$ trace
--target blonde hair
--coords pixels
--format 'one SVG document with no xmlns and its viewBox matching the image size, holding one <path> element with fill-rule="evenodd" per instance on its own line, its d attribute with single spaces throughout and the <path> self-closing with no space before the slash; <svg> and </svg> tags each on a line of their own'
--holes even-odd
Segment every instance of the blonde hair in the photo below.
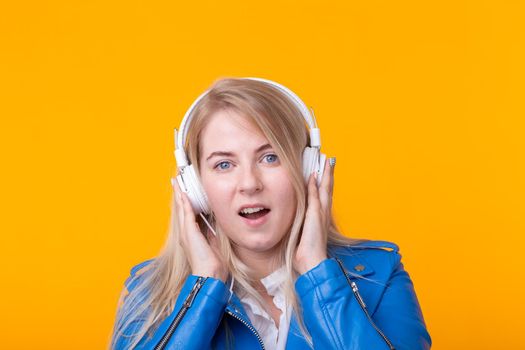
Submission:
<svg viewBox="0 0 525 350">
<path fill-rule="evenodd" d="M 302 229 L 307 203 L 305 180 L 302 173 L 302 152 L 310 140 L 305 121 L 297 107 L 282 92 L 263 82 L 245 79 L 231 78 L 223 78 L 215 81 L 208 93 L 196 106 L 187 136 L 185 147 L 189 159 L 199 175 L 200 143 L 201 133 L 210 117 L 219 110 L 232 110 L 244 117 L 260 130 L 268 140 L 290 177 L 295 192 L 297 204 L 295 218 L 289 230 L 279 244 L 280 252 L 276 266 L 285 266 L 287 277 L 284 286 L 285 296 L 293 308 L 301 330 L 307 341 L 311 344 L 311 339 L 303 322 L 302 313 L 294 287 L 294 282 L 297 276 L 293 268 L 293 257 Z M 178 242 L 180 234 L 174 196 L 172 196 L 172 207 L 167 239 L 158 256 L 145 268 L 138 272 L 128 285 L 135 283 L 134 288 L 123 289 L 119 299 L 118 311 L 110 345 L 111 349 L 115 347 L 117 339 L 122 336 L 130 337 L 129 349 L 135 347 L 147 332 L 151 337 L 162 321 L 173 311 L 177 297 L 186 279 L 191 273 L 186 254 Z M 236 291 L 249 294 L 263 305 L 266 305 L 259 293 L 252 286 L 253 281 L 250 269 L 237 257 L 230 241 L 210 215 L 211 223 L 218 234 L 220 250 L 224 261 L 227 265 L 231 276 L 235 281 Z M 328 237 L 328 245 L 345 246 L 354 245 L 363 241 L 346 237 L 339 232 L 334 219 L 331 214 Z M 197 221 L 202 231 L 208 230 L 201 218 L 197 217 Z"/>
</svg>

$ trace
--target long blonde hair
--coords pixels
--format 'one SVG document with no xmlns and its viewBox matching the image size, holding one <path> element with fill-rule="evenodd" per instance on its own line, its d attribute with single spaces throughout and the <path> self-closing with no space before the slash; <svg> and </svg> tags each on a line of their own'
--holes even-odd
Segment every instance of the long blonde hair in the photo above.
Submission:
<svg viewBox="0 0 525 350">
<path fill-rule="evenodd" d="M 294 282 L 297 276 L 293 268 L 293 260 L 295 249 L 299 241 L 307 205 L 305 180 L 302 173 L 302 151 L 310 140 L 305 121 L 297 107 L 282 92 L 263 82 L 245 79 L 231 78 L 223 78 L 215 81 L 207 93 L 196 106 L 187 136 L 185 147 L 189 159 L 199 175 L 200 143 L 201 133 L 210 117 L 219 110 L 232 110 L 245 117 L 262 132 L 272 146 L 282 164 L 287 170 L 294 188 L 297 204 L 295 218 L 289 230 L 279 244 L 279 250 L 277 266 L 285 266 L 287 277 L 284 286 L 285 296 L 292 307 L 301 330 L 307 341 L 311 344 L 311 339 L 303 322 L 302 314 L 294 286 Z M 129 348 L 135 347 L 147 332 L 151 337 L 162 321 L 173 311 L 177 297 L 186 279 L 192 273 L 185 252 L 179 244 L 178 220 L 174 196 L 171 197 L 171 217 L 166 242 L 158 255 L 148 266 L 137 273 L 134 279 L 141 278 L 134 288 L 124 288 L 120 296 L 117 315 L 110 346 L 113 350 L 118 338 L 124 335 L 130 338 Z M 248 267 L 236 255 L 231 242 L 221 230 L 211 214 L 210 220 L 219 238 L 219 245 L 223 260 L 227 265 L 231 276 L 235 281 L 236 291 L 249 294 L 265 306 L 263 299 L 253 286 L 253 275 Z M 345 237 L 339 231 L 331 214 L 328 241 L 329 245 L 353 245 L 363 241 Z M 197 221 L 203 231 L 208 228 L 198 216 Z M 131 280 L 128 285 L 137 281 Z"/>
</svg>

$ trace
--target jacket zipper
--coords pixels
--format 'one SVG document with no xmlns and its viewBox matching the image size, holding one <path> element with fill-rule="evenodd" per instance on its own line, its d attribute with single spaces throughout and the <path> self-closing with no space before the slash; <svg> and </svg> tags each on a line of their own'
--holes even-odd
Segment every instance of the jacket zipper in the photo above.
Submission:
<svg viewBox="0 0 525 350">
<path fill-rule="evenodd" d="M 193 286 L 191 292 L 185 300 L 181 308 L 163 336 L 159 342 L 154 348 L 154 350 L 162 350 L 165 346 L 189 308 L 190 308 L 197 294 L 206 281 L 208 277 L 198 277 L 197 280 Z"/>
<path fill-rule="evenodd" d="M 265 347 L 261 337 L 260 336 L 254 327 L 247 322 L 243 319 L 228 310 L 225 311 L 230 315 L 242 323 L 250 329 L 252 333 L 256 336 L 262 349 L 263 350 L 265 350 Z"/>
<path fill-rule="evenodd" d="M 371 324 L 378 333 L 384 340 L 391 350 L 395 350 L 395 347 L 393 345 L 380 329 L 376 325 L 369 314 L 365 304 L 358 290 L 357 286 L 355 282 L 351 281 L 341 261 L 337 258 L 335 258 L 344 274 L 348 283 L 351 287 L 353 293 L 355 297 L 365 314 L 367 318 Z"/>
</svg>

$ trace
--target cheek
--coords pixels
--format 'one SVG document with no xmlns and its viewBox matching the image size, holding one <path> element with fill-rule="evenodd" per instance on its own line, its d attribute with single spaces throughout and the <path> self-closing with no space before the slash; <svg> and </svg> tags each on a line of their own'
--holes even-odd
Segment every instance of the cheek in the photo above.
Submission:
<svg viewBox="0 0 525 350">
<path fill-rule="evenodd" d="M 279 195 L 278 202 L 282 207 L 284 213 L 283 217 L 285 217 L 288 222 L 295 214 L 297 204 L 295 191 L 291 183 L 287 181 L 281 183 L 279 187 L 277 192 Z"/>
<path fill-rule="evenodd" d="M 216 214 L 218 220 L 220 220 L 220 217 L 231 209 L 228 204 L 231 204 L 233 185 L 228 181 L 223 180 L 210 177 L 203 176 L 202 181 L 202 185 L 205 192 L 208 198 L 208 202 L 210 206 L 212 211 Z"/>
</svg>

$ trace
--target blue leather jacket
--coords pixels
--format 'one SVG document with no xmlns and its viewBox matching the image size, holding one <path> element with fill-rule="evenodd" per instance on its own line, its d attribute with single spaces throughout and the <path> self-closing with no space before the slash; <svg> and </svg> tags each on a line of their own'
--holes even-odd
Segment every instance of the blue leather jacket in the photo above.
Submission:
<svg viewBox="0 0 525 350">
<path fill-rule="evenodd" d="M 397 245 L 383 241 L 370 241 L 349 247 L 329 247 L 330 257 L 302 275 L 295 281 L 295 288 L 303 309 L 304 322 L 312 338 L 314 349 L 379 350 L 386 349 L 409 350 L 430 349 L 431 342 L 410 277 L 404 269 Z M 144 337 L 135 349 L 264 349 L 264 345 L 236 295 L 231 295 L 227 286 L 221 280 L 190 275 L 185 282 L 171 314 L 164 320 L 151 338 Z M 286 349 L 309 349 L 308 344 L 299 330 L 296 318 L 292 314 Z M 128 337 L 117 338 L 116 349 L 128 349 Z M 134 267 L 131 272 L 130 280 L 137 270 L 153 260 L 148 260 Z M 134 289 L 126 283 L 128 290 Z"/>
</svg>

